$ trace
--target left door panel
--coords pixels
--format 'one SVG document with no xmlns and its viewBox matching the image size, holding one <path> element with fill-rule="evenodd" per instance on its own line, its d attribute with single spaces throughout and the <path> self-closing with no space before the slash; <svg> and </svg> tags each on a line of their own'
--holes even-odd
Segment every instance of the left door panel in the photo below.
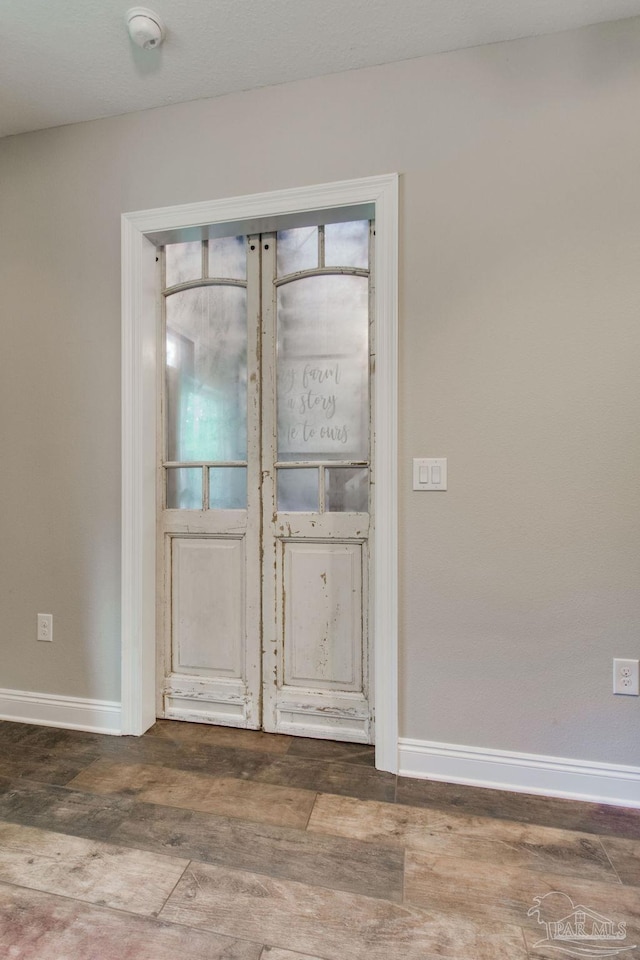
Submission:
<svg viewBox="0 0 640 960">
<path fill-rule="evenodd" d="M 260 486 L 259 463 L 260 423 L 257 316 L 259 308 L 259 247 L 251 237 L 230 237 L 166 245 L 161 258 L 163 278 L 163 377 L 159 386 L 161 415 L 158 442 L 159 555 L 158 560 L 159 622 L 162 633 L 158 666 L 160 680 L 157 710 L 159 716 L 252 728 L 260 726 Z"/>
</svg>

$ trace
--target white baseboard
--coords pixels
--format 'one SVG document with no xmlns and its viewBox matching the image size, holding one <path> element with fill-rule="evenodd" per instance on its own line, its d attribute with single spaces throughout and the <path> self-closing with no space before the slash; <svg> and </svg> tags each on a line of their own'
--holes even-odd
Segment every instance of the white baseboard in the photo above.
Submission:
<svg viewBox="0 0 640 960">
<path fill-rule="evenodd" d="M 636 767 L 535 755 L 401 738 L 399 742 L 399 775 L 510 791 L 640 808 L 640 767 Z"/>
<path fill-rule="evenodd" d="M 121 735 L 121 705 L 117 702 L 58 696 L 48 694 L 6 689 L 0 689 L 0 719 L 35 724 L 114 735 Z"/>
</svg>

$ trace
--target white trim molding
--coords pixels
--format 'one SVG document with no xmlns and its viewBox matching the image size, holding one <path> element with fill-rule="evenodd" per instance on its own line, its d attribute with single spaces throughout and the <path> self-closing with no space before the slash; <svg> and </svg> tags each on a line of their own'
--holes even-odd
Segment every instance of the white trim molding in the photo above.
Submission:
<svg viewBox="0 0 640 960">
<path fill-rule="evenodd" d="M 401 776 L 469 785 L 531 794 L 640 808 L 640 767 L 570 759 L 409 739 L 399 739 L 399 772 Z"/>
<path fill-rule="evenodd" d="M 376 730 L 376 767 L 396 773 L 398 757 L 397 432 L 398 174 L 386 175 L 124 214 L 122 226 L 122 732 L 140 736 L 155 720 L 155 431 L 158 290 L 153 237 L 172 231 L 285 216 L 369 204 L 374 205 L 376 228 L 375 261 L 376 386 L 375 395 L 376 441 L 374 623 L 374 671 Z"/>
<path fill-rule="evenodd" d="M 0 689 L 0 719 L 12 721 L 114 735 L 121 735 L 121 706 L 118 702 L 98 700 L 6 689 Z"/>
</svg>

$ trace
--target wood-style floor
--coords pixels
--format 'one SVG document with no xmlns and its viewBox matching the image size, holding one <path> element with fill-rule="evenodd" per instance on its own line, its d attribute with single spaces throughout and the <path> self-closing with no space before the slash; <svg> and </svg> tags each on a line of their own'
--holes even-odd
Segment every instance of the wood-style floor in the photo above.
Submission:
<svg viewBox="0 0 640 960">
<path fill-rule="evenodd" d="M 0 957 L 9 960 L 396 960 L 542 960 L 572 956 L 609 956 L 614 948 L 630 960 L 640 959 L 640 811 L 404 779 L 374 770 L 372 748 L 159 720 L 143 738 L 117 738 L 0 721 Z M 576 945 L 546 938 L 547 928 L 537 920 L 572 903 L 623 925 L 625 940 L 602 939 L 599 953 L 571 953 Z M 535 900 L 553 891 L 559 894 L 542 902 L 539 914 L 527 915 Z"/>
</svg>

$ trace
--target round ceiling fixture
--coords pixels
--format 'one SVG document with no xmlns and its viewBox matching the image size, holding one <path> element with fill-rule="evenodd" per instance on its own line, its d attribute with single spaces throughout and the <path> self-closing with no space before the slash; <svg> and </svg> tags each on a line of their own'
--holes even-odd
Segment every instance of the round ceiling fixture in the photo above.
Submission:
<svg viewBox="0 0 640 960">
<path fill-rule="evenodd" d="M 128 10 L 126 17 L 127 26 L 130 38 L 135 44 L 144 49 L 153 49 L 160 46 L 165 36 L 165 30 L 161 18 L 151 10 L 141 7 L 135 7 Z"/>
</svg>

